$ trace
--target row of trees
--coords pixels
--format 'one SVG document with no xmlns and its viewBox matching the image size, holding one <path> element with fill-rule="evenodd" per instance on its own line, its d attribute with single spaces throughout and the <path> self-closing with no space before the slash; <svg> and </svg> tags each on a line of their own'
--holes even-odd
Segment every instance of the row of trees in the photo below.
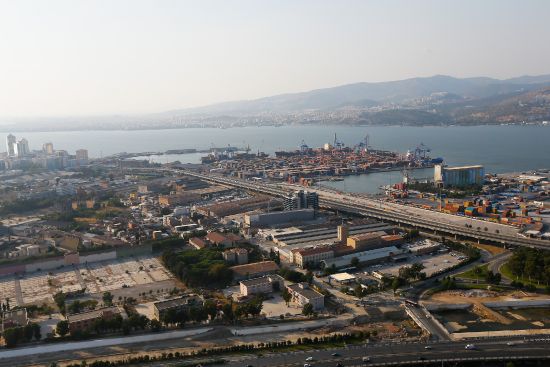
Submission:
<svg viewBox="0 0 550 367">
<path fill-rule="evenodd" d="M 539 284 L 550 285 L 550 251 L 522 247 L 515 250 L 507 265 L 512 274 L 518 277 L 529 279 L 531 281 L 535 281 Z"/>
<path fill-rule="evenodd" d="M 41 331 L 40 326 L 36 323 L 31 323 L 21 327 L 8 328 L 4 330 L 3 335 L 5 341 L 6 347 L 11 348 L 16 346 L 21 343 L 29 342 L 33 340 L 41 340 Z"/>
<path fill-rule="evenodd" d="M 206 348 L 188 353 L 183 352 L 165 352 L 159 355 L 143 355 L 128 357 L 127 359 L 119 358 L 111 361 L 107 360 L 98 360 L 86 365 L 89 367 L 111 367 L 129 365 L 147 364 L 155 362 L 182 360 L 191 358 L 217 356 L 225 354 L 242 353 L 265 350 L 283 349 L 296 345 L 320 345 L 330 343 L 358 342 L 370 338 L 371 334 L 360 332 L 355 334 L 335 334 L 327 336 L 308 338 L 298 338 L 296 342 L 288 340 L 273 342 L 253 344 L 242 344 L 216 348 L 206 349 Z M 222 359 L 218 359 L 199 363 L 204 366 L 211 364 L 221 365 L 227 362 Z M 68 367 L 82 367 L 85 363 L 68 365 Z M 192 364 L 177 364 L 180 366 L 195 366 L 196 362 Z"/>
</svg>

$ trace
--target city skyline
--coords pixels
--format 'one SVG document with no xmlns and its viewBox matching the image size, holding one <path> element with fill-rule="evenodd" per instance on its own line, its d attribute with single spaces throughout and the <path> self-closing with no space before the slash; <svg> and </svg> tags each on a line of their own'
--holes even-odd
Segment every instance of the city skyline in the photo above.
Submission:
<svg viewBox="0 0 550 367">
<path fill-rule="evenodd" d="M 335 3 L 329 2 L 273 2 L 260 4 L 253 2 L 175 2 L 169 1 L 95 2 L 91 3 L 59 1 L 45 3 L 26 1 L 1 3 L 0 26 L 8 56 L 0 60 L 0 97 L 3 101 L 0 117 L 14 119 L 57 116 L 154 113 L 215 103 L 303 91 L 365 81 L 376 82 L 442 74 L 464 77 L 488 76 L 502 79 L 526 74 L 537 75 L 549 73 L 550 51 L 540 46 L 550 42 L 545 20 L 550 4 L 541 1 L 515 2 L 510 1 L 464 2 L 457 3 L 421 1 L 412 5 L 404 1 Z"/>
</svg>

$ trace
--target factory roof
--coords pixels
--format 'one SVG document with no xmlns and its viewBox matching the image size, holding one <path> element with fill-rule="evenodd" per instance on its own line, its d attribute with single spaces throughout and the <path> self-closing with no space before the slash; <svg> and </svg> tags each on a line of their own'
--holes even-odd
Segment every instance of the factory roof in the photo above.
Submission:
<svg viewBox="0 0 550 367">
<path fill-rule="evenodd" d="M 338 273 L 330 275 L 330 278 L 335 280 L 339 282 L 343 282 L 355 280 L 356 278 L 355 276 L 345 272 L 341 273 Z"/>
<path fill-rule="evenodd" d="M 234 266 L 230 268 L 234 273 L 236 275 L 241 276 L 252 275 L 262 273 L 274 272 L 279 269 L 278 265 L 273 261 L 263 261 L 255 263 Z"/>
<path fill-rule="evenodd" d="M 468 166 L 463 166 L 449 167 L 445 167 L 445 170 L 459 170 L 468 169 L 479 168 L 483 168 L 483 165 L 472 165 Z"/>
<path fill-rule="evenodd" d="M 308 284 L 306 283 L 297 283 L 287 287 L 290 291 L 296 293 L 309 300 L 324 297 L 323 294 L 320 293 L 310 288 Z"/>
<path fill-rule="evenodd" d="M 335 267 L 340 267 L 349 266 L 351 262 L 351 259 L 355 257 L 358 258 L 359 262 L 366 262 L 386 258 L 390 256 L 399 254 L 403 251 L 394 246 L 389 246 L 381 248 L 367 251 L 365 251 L 351 254 L 336 258 L 324 260 L 320 261 L 325 264 L 325 267 L 330 267 L 334 264 Z"/>
</svg>

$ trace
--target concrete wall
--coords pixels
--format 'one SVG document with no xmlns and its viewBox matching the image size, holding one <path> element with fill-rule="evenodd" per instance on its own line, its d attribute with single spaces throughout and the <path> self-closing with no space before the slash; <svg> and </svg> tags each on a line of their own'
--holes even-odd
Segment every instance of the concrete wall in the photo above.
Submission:
<svg viewBox="0 0 550 367">
<path fill-rule="evenodd" d="M 25 271 L 25 264 L 11 265 L 8 264 L 0 267 L 0 276 L 4 276 L 11 275 L 18 273 L 24 273 Z"/>
<path fill-rule="evenodd" d="M 423 305 L 426 309 L 430 311 L 449 310 L 462 310 L 470 308 L 473 305 L 468 303 L 464 304 L 445 304 L 423 303 Z"/>
<path fill-rule="evenodd" d="M 116 248 L 116 252 L 117 258 L 121 258 L 135 256 L 150 255 L 152 252 L 152 245 L 150 244 L 143 244 L 145 245 L 131 246 L 124 246 L 118 247 Z"/>
<path fill-rule="evenodd" d="M 65 265 L 78 265 L 80 262 L 80 258 L 78 253 L 70 253 L 64 256 Z"/>
<path fill-rule="evenodd" d="M 82 256 L 81 254 L 80 259 L 80 264 L 90 263 L 109 260 L 117 259 L 117 255 L 116 251 L 112 250 L 107 252 L 93 253 Z"/>
<path fill-rule="evenodd" d="M 516 308 L 539 307 L 544 307 L 550 305 L 550 299 L 545 299 L 541 300 L 515 300 L 511 301 L 493 302 L 484 302 L 483 305 L 490 308 Z"/>
<path fill-rule="evenodd" d="M 51 270 L 59 268 L 65 266 L 65 262 L 64 257 L 60 257 L 54 258 L 39 261 L 31 263 L 25 265 L 25 271 L 28 273 L 34 272 L 40 270 Z"/>
</svg>

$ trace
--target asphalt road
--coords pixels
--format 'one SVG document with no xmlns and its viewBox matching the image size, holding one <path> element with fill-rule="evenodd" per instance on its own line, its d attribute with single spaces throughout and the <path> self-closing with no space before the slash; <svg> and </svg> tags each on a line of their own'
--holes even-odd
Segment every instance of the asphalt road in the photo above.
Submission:
<svg viewBox="0 0 550 367">
<path fill-rule="evenodd" d="M 406 344 L 353 346 L 348 348 L 339 348 L 322 350 L 268 354 L 233 359 L 223 366 L 232 367 L 249 365 L 255 367 L 296 366 L 302 366 L 307 363 L 315 367 L 334 367 L 339 363 L 345 366 L 370 365 L 381 365 L 387 363 L 393 363 L 426 360 L 434 361 L 464 359 L 502 358 L 504 360 L 533 357 L 546 358 L 550 359 L 549 340 L 533 341 L 527 341 L 516 339 L 513 346 L 508 346 L 506 341 L 497 341 L 475 342 L 477 350 L 465 350 L 465 343 L 447 342 L 432 344 L 424 344 L 416 343 Z M 364 363 L 362 359 L 368 356 L 371 362 Z M 313 357 L 313 361 L 305 361 L 309 357 Z M 335 352 L 338 356 L 332 356 Z M 430 349 L 425 349 L 427 345 Z"/>
</svg>

